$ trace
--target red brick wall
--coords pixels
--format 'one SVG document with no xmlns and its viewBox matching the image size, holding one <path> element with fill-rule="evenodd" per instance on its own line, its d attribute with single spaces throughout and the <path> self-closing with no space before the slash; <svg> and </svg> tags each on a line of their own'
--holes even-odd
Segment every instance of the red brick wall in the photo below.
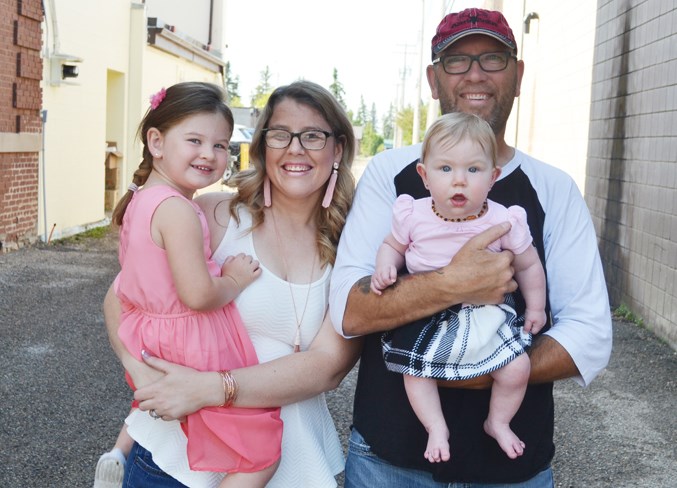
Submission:
<svg viewBox="0 0 677 488">
<path fill-rule="evenodd" d="M 42 104 L 40 81 L 42 76 L 41 39 L 42 2 L 38 0 L 0 0 L 0 135 L 15 136 L 25 133 L 35 134 L 41 132 L 40 111 Z M 34 241 L 37 237 L 38 219 L 38 182 L 39 152 L 11 152 L 12 148 L 0 147 L 0 251 L 6 251 Z"/>
</svg>

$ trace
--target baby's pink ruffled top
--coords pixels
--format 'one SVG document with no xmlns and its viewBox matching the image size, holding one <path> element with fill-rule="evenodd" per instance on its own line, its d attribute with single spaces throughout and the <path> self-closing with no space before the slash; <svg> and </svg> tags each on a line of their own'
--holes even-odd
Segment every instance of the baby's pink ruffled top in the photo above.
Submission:
<svg viewBox="0 0 677 488">
<path fill-rule="evenodd" d="M 447 265 L 453 257 L 468 239 L 496 224 L 507 221 L 513 225 L 511 229 L 505 236 L 489 245 L 491 251 L 510 250 L 517 254 L 521 254 L 531 245 L 532 239 L 526 219 L 526 213 L 522 207 L 514 206 L 507 208 L 488 199 L 488 211 L 478 219 L 462 222 L 444 221 L 432 211 L 432 197 L 417 199 L 405 194 L 398 197 L 393 207 L 393 218 L 392 229 L 393 235 L 398 242 L 409 246 L 405 254 L 407 268 L 410 273 L 433 270 Z"/>
</svg>

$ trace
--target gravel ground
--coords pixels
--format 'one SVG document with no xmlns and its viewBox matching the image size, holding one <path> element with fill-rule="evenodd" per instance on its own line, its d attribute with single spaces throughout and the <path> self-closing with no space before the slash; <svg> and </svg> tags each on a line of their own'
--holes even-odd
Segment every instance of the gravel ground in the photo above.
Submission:
<svg viewBox="0 0 677 488">
<path fill-rule="evenodd" d="M 91 487 L 97 457 L 112 445 L 129 405 L 130 393 L 123 379 L 123 372 L 111 351 L 104 330 L 101 311 L 102 298 L 118 269 L 115 236 L 101 238 L 84 238 L 31 247 L 0 256 L 0 470 L 0 488 L 47 487 Z M 555 387 L 557 452 L 554 461 L 556 487 L 635 487 L 668 488 L 677 486 L 677 353 L 649 332 L 628 322 L 614 321 L 614 350 L 609 368 L 586 390 L 569 381 L 559 382 Z M 349 427 L 355 377 L 354 370 L 338 389 L 328 394 L 328 402 L 345 446 Z"/>
</svg>

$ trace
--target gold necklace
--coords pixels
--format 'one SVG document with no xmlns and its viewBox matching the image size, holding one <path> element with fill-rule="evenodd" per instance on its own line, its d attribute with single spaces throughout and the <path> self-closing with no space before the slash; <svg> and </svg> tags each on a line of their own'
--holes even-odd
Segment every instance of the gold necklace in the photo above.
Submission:
<svg viewBox="0 0 677 488">
<path fill-rule="evenodd" d="M 274 226 L 277 242 L 281 252 L 284 266 L 285 280 L 287 282 L 293 306 L 294 316 L 296 323 L 296 332 L 294 342 L 294 352 L 300 352 L 301 338 L 301 327 L 308 305 L 310 292 L 312 287 L 312 282 L 315 266 L 315 256 L 313 256 L 313 261 L 310 274 L 304 307 L 300 320 L 298 316 L 297 309 L 291 284 L 289 280 L 288 269 L 289 269 L 286 257 L 276 222 L 274 211 L 271 207 L 271 214 Z"/>
<path fill-rule="evenodd" d="M 432 210 L 435 215 L 446 222 L 462 222 L 475 220 L 483 216 L 486 212 L 488 208 L 488 204 L 486 200 L 485 200 L 479 213 L 462 218 L 449 218 L 445 217 L 436 211 L 435 203 L 432 200 Z"/>
</svg>

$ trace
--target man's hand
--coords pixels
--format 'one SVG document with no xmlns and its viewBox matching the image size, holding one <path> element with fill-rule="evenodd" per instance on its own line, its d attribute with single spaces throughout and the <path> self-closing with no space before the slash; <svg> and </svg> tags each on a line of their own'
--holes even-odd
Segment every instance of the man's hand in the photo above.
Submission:
<svg viewBox="0 0 677 488">
<path fill-rule="evenodd" d="M 510 230 L 510 226 L 507 222 L 492 227 L 472 238 L 464 245 L 454 257 L 448 266 L 442 268 L 441 272 L 450 275 L 452 279 L 459 282 L 461 286 L 457 287 L 458 303 L 470 303 L 478 305 L 503 303 L 505 294 L 513 292 L 517 289 L 517 283 L 513 278 L 514 270 L 512 266 L 513 254 L 507 250 L 497 253 L 487 250 L 488 246 Z"/>
<path fill-rule="evenodd" d="M 405 324 L 434 314 L 451 306 L 462 303 L 485 304 L 497 304 L 503 302 L 505 294 L 518 289 L 513 276 L 514 271 L 512 266 L 513 254 L 507 250 L 497 253 L 488 250 L 487 246 L 498 239 L 510 230 L 510 224 L 506 222 L 492 227 L 471 239 L 462 247 L 447 266 L 434 271 L 399 277 L 394 285 L 386 288 L 380 296 L 370 291 L 371 277 L 364 277 L 354 285 L 349 294 L 343 322 L 344 333 L 348 335 L 361 335 L 390 330 Z"/>
</svg>

